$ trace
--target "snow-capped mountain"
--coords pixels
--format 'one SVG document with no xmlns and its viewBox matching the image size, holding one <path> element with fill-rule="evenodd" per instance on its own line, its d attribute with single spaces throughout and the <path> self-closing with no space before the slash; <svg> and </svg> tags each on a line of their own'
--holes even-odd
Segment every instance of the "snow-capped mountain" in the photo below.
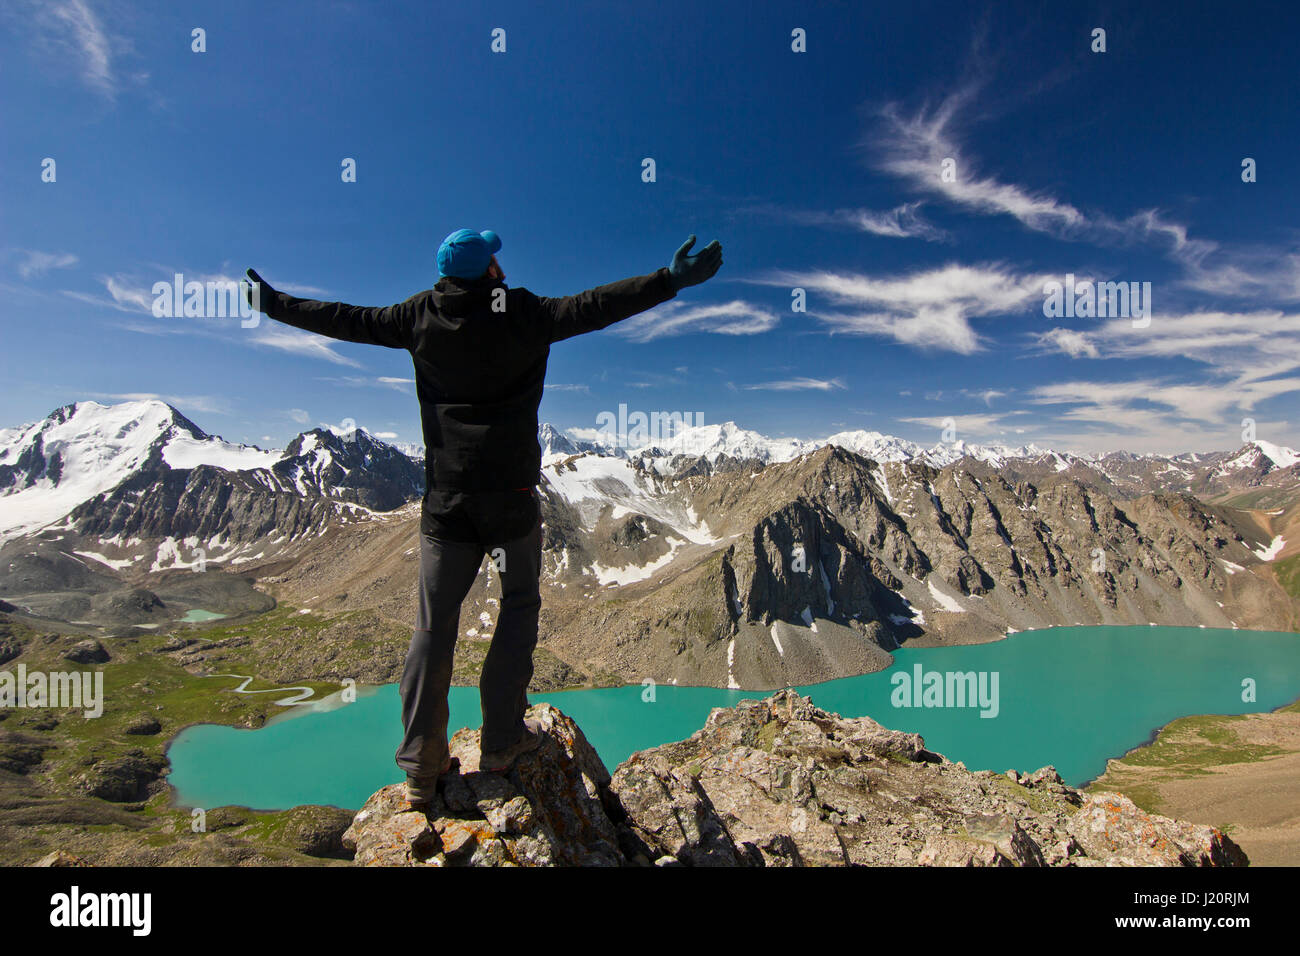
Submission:
<svg viewBox="0 0 1300 956">
<path fill-rule="evenodd" d="M 174 408 L 160 401 L 134 401 L 108 406 L 93 402 L 79 402 L 56 409 L 45 420 L 21 427 L 0 430 L 0 538 L 35 530 L 64 516 L 77 505 L 120 484 L 125 478 L 152 462 L 164 462 L 168 467 L 182 469 L 204 464 L 231 469 L 269 468 L 279 457 L 279 453 L 230 443 L 208 435 Z"/>
<path fill-rule="evenodd" d="M 169 482 L 171 473 L 191 475 L 239 474 L 268 491 L 335 498 L 386 511 L 423 492 L 423 472 L 416 460 L 359 429 L 343 434 L 320 428 L 298 436 L 282 451 L 232 443 L 208 434 L 171 406 L 155 399 L 108 405 L 90 401 L 61 406 L 40 422 L 0 431 L 0 542 L 51 525 L 94 500 L 110 501 L 129 492 L 139 504 L 149 491 Z"/>
<path fill-rule="evenodd" d="M 970 456 L 996 466 L 1009 459 L 1029 458 L 1057 453 L 1034 446 L 977 445 L 961 441 L 937 444 L 928 449 L 914 442 L 874 431 L 858 430 L 839 432 L 823 438 L 770 437 L 728 421 L 720 424 L 683 427 L 672 435 L 650 443 L 627 445 L 574 440 L 548 423 L 541 426 L 539 436 L 545 457 L 554 454 L 575 454 L 585 451 L 645 460 L 661 473 L 670 472 L 669 463 L 681 456 L 701 458 L 712 464 L 724 456 L 732 459 L 756 461 L 767 464 L 791 461 L 830 445 L 838 446 L 879 462 L 922 461 L 940 468 Z"/>
</svg>

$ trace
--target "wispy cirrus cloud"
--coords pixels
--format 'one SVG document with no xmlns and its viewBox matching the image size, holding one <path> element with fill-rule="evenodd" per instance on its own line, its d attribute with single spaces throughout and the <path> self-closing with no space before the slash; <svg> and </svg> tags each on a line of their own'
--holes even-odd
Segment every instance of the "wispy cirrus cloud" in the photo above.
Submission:
<svg viewBox="0 0 1300 956">
<path fill-rule="evenodd" d="M 590 385 L 571 383 L 546 383 L 543 389 L 548 390 L 566 392 L 578 392 L 586 394 L 590 394 Z"/>
<path fill-rule="evenodd" d="M 358 368 L 362 367 L 360 363 L 335 351 L 329 339 L 293 328 L 276 325 L 264 320 L 255 330 L 239 330 L 250 334 L 236 338 L 257 347 L 269 348 L 305 357 L 320 359 L 334 364 Z M 231 336 L 221 336 L 222 340 L 230 341 Z"/>
<path fill-rule="evenodd" d="M 725 303 L 702 305 L 688 305 L 682 302 L 672 301 L 623 321 L 614 327 L 618 333 L 638 342 L 647 342 L 662 337 L 704 332 L 728 335 L 753 335 L 768 331 L 779 324 L 779 316 L 771 310 L 740 300 Z"/>
<path fill-rule="evenodd" d="M 317 381 L 323 381 L 348 387 L 365 388 L 384 388 L 410 394 L 415 384 L 413 378 L 388 376 L 334 376 L 332 377 L 317 377 Z"/>
<path fill-rule="evenodd" d="M 63 295 L 76 301 L 96 306 L 109 308 L 124 312 L 137 314 L 143 312 L 152 315 L 152 306 L 155 298 L 150 291 L 121 276 L 100 276 L 99 281 L 103 284 L 108 295 L 97 295 L 76 290 L 61 290 Z"/>
<path fill-rule="evenodd" d="M 1263 244 L 1225 244 L 1209 239 L 1190 237 L 1188 226 L 1171 220 L 1159 209 L 1147 209 L 1125 216 L 1084 209 L 1047 191 L 1009 182 L 981 170 L 978 160 L 963 147 L 961 133 L 974 111 L 974 104 L 983 87 L 975 81 L 944 98 L 937 106 L 906 112 L 898 102 L 886 105 L 880 112 L 882 129 L 863 143 L 873 151 L 877 168 L 906 181 L 917 192 L 938 197 L 976 215 L 1009 215 L 1027 229 L 1071 241 L 1084 241 L 1105 246 L 1148 244 L 1182 271 L 1178 284 L 1188 291 L 1243 298 L 1263 296 L 1278 301 L 1300 301 L 1300 254 L 1278 250 Z M 946 161 L 952 161 L 952 176 L 941 175 Z"/>
<path fill-rule="evenodd" d="M 43 66 L 57 64 L 61 72 L 70 66 L 80 82 L 109 102 L 115 101 L 124 85 L 147 81 L 147 74 L 123 72 L 119 62 L 130 49 L 130 41 L 109 28 L 97 7 L 88 0 L 17 0 L 7 10 L 8 19 L 21 22 L 30 42 L 34 56 Z"/>
<path fill-rule="evenodd" d="M 880 111 L 885 130 L 871 142 L 879 152 L 878 167 L 884 171 L 904 179 L 915 189 L 936 194 L 961 207 L 980 213 L 1010 215 L 1032 230 L 1062 232 L 1076 229 L 1086 223 L 1083 213 L 1071 205 L 1042 192 L 1035 192 L 977 172 L 974 160 L 963 151 L 954 131 L 964 110 L 968 110 L 979 91 L 979 85 L 969 85 L 946 97 L 936 108 L 919 110 L 907 116 L 898 104 L 889 104 Z M 954 162 L 954 174 L 950 179 L 941 175 L 942 165 L 947 159 Z"/>
<path fill-rule="evenodd" d="M 1073 356 L 1117 358 L 1187 359 L 1207 367 L 1225 381 L 1256 381 L 1300 370 L 1300 313 L 1289 313 L 1279 310 L 1262 310 L 1246 313 L 1208 310 L 1155 317 L 1147 328 L 1135 329 L 1127 318 L 1107 321 L 1093 330 L 1053 329 L 1038 336 L 1039 343 Z"/>
<path fill-rule="evenodd" d="M 1069 405 L 1073 407 L 1060 413 L 1061 419 L 1102 424 L 1139 424 L 1150 427 L 1154 415 L 1167 416 L 1177 421 L 1225 426 L 1235 423 L 1237 412 L 1248 412 L 1267 399 L 1300 390 L 1300 377 L 1237 383 L 1230 388 L 1218 383 L 1191 383 L 1149 378 L 1124 381 L 1069 381 L 1037 386 L 1030 391 L 1034 403 L 1046 405 Z"/>
<path fill-rule="evenodd" d="M 876 210 L 864 208 L 843 208 L 827 211 L 788 208 L 774 204 L 758 204 L 749 206 L 745 211 L 809 226 L 847 229 L 887 238 L 919 238 L 929 241 L 941 241 L 947 238 L 946 231 L 925 220 L 918 211 L 924 206 L 920 200 L 901 204 L 889 210 Z"/>
<path fill-rule="evenodd" d="M 360 363 L 336 351 L 330 339 L 277 323 L 261 315 L 256 326 L 249 328 L 238 327 L 238 335 L 229 330 L 230 319 L 210 318 L 156 318 L 153 314 L 153 282 L 171 282 L 178 271 L 160 271 L 164 274 L 151 280 L 142 280 L 136 275 L 120 274 L 100 277 L 108 296 L 97 295 L 71 290 L 62 290 L 64 295 L 74 300 L 142 317 L 139 321 L 123 323 L 121 327 L 129 331 L 152 335 L 199 335 L 234 343 L 274 349 L 306 357 L 317 358 L 338 365 L 361 368 Z M 186 281 L 230 283 L 239 281 L 239 277 L 214 273 L 181 273 Z M 381 379 L 356 380 L 345 384 L 369 384 L 402 389 L 407 379 Z M 310 286 L 286 286 L 282 289 L 298 295 L 319 294 L 324 291 Z"/>
<path fill-rule="evenodd" d="M 1209 311 L 1155 317 L 1149 327 L 1135 330 L 1129 320 L 1112 320 L 1089 332 L 1056 328 L 1037 337 L 1040 345 L 1078 358 L 1157 361 L 1170 373 L 1127 380 L 1077 380 L 1038 386 L 1031 393 L 1037 405 L 1054 407 L 1057 421 L 1085 429 L 1067 437 L 1078 446 L 1102 450 L 1114 447 L 1117 437 L 1141 448 L 1186 451 L 1204 442 L 1204 435 L 1218 435 L 1218 446 L 1231 445 L 1245 417 L 1253 418 L 1258 407 L 1272 399 L 1300 392 L 1300 315 L 1270 310 L 1240 313 Z M 1191 362 L 1204 369 L 1200 372 L 1184 373 L 1178 366 Z M 1272 423 L 1275 428 L 1295 427 L 1293 423 Z"/>
<path fill-rule="evenodd" d="M 845 389 L 846 385 L 839 378 L 829 379 L 820 379 L 805 377 L 796 378 L 744 385 L 744 390 L 799 391 L 803 390 L 824 391 L 830 391 L 838 389 Z"/>
<path fill-rule="evenodd" d="M 778 273 L 759 281 L 764 284 L 803 288 L 826 299 L 837 311 L 813 306 L 807 313 L 835 333 L 874 336 L 917 347 L 972 354 L 985 346 L 970 321 L 976 317 L 1023 312 L 1031 303 L 1041 302 L 1045 276 L 1020 275 L 1001 265 L 968 266 L 954 264 L 895 277 L 878 277 L 826 271 Z"/>
<path fill-rule="evenodd" d="M 70 253 L 48 253 L 36 250 L 16 250 L 21 257 L 16 266 L 17 273 L 24 279 L 38 278 L 55 269 L 69 268 L 76 265 L 80 259 L 75 255 Z"/>
</svg>

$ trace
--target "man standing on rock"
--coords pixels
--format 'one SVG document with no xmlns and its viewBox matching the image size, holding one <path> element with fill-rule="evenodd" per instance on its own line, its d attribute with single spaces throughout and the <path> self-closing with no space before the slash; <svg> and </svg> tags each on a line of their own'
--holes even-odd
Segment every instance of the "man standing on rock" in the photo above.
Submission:
<svg viewBox="0 0 1300 956">
<path fill-rule="evenodd" d="M 534 487 L 541 477 L 537 416 L 551 344 L 639 314 L 712 277 L 723 263 L 717 240 L 690 256 L 694 235 L 676 251 L 668 267 L 561 298 L 540 297 L 523 288 L 509 289 L 495 254 L 503 245 L 495 232 L 461 229 L 448 236 L 438 249 L 439 282 L 393 307 L 371 308 L 297 298 L 275 290 L 250 268 L 246 292 L 253 306 L 277 321 L 339 340 L 405 349 L 412 354 L 425 448 L 427 488 L 422 508 L 418 615 L 400 686 L 405 734 L 395 758 L 407 775 L 408 800 L 416 806 L 430 802 L 439 777 L 455 768 L 447 742 L 448 698 L 461 605 L 487 554 L 501 576 L 501 609 L 480 678 L 482 717 L 480 770 L 501 770 L 540 743 L 540 732 L 524 720 L 538 629 L 541 538 L 539 504 Z"/>
</svg>

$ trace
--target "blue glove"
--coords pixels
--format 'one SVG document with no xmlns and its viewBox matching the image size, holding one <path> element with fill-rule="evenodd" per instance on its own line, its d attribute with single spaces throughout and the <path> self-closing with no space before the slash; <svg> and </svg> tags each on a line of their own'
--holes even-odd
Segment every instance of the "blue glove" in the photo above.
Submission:
<svg viewBox="0 0 1300 956">
<path fill-rule="evenodd" d="M 714 240 L 695 255 L 687 255 L 697 238 L 693 233 L 688 239 L 676 252 L 669 267 L 669 275 L 675 291 L 705 282 L 717 272 L 722 263 L 722 250 L 719 242 Z"/>
</svg>

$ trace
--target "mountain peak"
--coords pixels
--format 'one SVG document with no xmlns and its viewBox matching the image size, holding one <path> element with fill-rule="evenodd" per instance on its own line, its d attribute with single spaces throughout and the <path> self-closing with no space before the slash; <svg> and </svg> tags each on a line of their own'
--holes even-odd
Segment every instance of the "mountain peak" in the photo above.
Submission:
<svg viewBox="0 0 1300 956">
<path fill-rule="evenodd" d="M 1248 444 L 1256 449 L 1267 458 L 1278 468 L 1288 468 L 1300 462 L 1300 453 L 1290 448 L 1262 440 L 1256 439 Z"/>
</svg>

